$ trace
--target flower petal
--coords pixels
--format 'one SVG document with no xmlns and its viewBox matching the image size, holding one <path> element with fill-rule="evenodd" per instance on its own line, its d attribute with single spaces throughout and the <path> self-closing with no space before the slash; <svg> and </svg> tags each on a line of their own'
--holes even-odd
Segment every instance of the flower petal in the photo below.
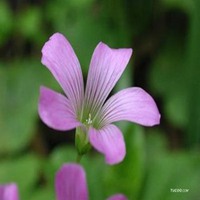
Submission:
<svg viewBox="0 0 200 200">
<path fill-rule="evenodd" d="M 55 184 L 57 200 L 86 200 L 88 199 L 88 195 L 86 179 L 84 170 L 83 169 L 80 165 L 71 163 L 72 164 L 64 164 L 57 173 L 56 176 Z"/>
<path fill-rule="evenodd" d="M 77 121 L 75 117 L 75 113 L 73 111 L 70 103 L 68 99 L 64 96 L 52 90 L 45 87 L 41 87 L 40 90 L 39 106 L 38 109 L 40 117 L 46 125 L 54 129 L 63 131 L 64 130 L 69 130 L 74 128 L 80 125 L 80 122 Z"/>
<path fill-rule="evenodd" d="M 114 125 L 108 125 L 99 130 L 97 130 L 91 127 L 89 131 L 89 138 L 90 142 L 94 148 L 105 155 L 106 162 L 109 164 L 116 164 L 120 162 L 124 159 L 126 152 L 124 140 L 123 136 L 120 130 Z"/>
<path fill-rule="evenodd" d="M 12 183 L 11 184 L 1 185 L 0 186 L 0 200 L 17 200 L 19 199 L 18 194 L 18 189 L 16 184 Z"/>
<path fill-rule="evenodd" d="M 114 195 L 108 198 L 107 200 L 127 200 L 126 196 L 125 196 L 122 194 L 118 194 Z"/>
<path fill-rule="evenodd" d="M 92 114 L 97 113 L 101 107 L 111 91 L 120 77 L 129 61 L 130 58 L 132 53 L 132 49 L 113 49 L 109 48 L 106 44 L 102 43 L 99 43 L 94 51 L 91 61 L 88 76 L 87 83 L 86 87 L 85 104 L 86 109 L 91 108 L 88 112 Z"/>
<path fill-rule="evenodd" d="M 42 64 L 44 64 L 51 72 L 59 83 L 63 89 L 68 98 L 72 104 L 74 111 L 77 112 L 79 111 L 84 97 L 84 88 L 82 72 L 80 66 L 79 62 L 77 58 L 73 49 L 68 41 L 63 35 L 59 33 L 56 33 L 52 36 L 51 36 L 49 41 L 45 43 L 45 44 L 42 49 Z"/>
<path fill-rule="evenodd" d="M 101 111 L 101 120 L 99 121 L 100 125 L 100 127 L 110 123 L 122 120 L 126 120 L 140 124 L 146 126 L 152 126 L 160 123 L 160 115 L 157 107 L 155 102 L 151 96 L 146 92 L 142 89 L 137 87 L 132 87 L 134 88 L 128 88 L 123 90 L 119 92 L 114 95 L 106 102 Z"/>
</svg>

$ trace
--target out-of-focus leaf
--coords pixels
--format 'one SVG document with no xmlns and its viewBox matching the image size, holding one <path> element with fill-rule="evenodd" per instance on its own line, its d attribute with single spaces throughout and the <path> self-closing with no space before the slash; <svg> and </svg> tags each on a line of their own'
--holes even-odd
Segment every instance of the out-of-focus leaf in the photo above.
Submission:
<svg viewBox="0 0 200 200">
<path fill-rule="evenodd" d="M 177 91 L 177 94 L 175 94 L 166 99 L 167 101 L 165 107 L 165 113 L 169 120 L 172 124 L 177 125 L 180 127 L 185 127 L 188 121 L 188 96 L 186 91 L 179 91 L 181 90 Z"/>
<path fill-rule="evenodd" d="M 37 112 L 39 93 L 39 86 L 43 84 L 52 85 L 52 81 L 58 89 L 58 85 L 54 79 L 50 74 L 46 68 L 42 66 L 39 62 L 27 61 L 28 62 L 13 63 L 12 66 L 8 65 L 4 67 L 0 66 L 0 89 L 1 93 L 0 104 L 0 154 L 11 153 L 15 153 L 23 148 L 28 145 L 33 136 L 36 123 L 38 116 Z"/>
<path fill-rule="evenodd" d="M 21 199 L 29 199 L 31 192 L 33 189 L 38 180 L 38 176 L 40 169 L 40 162 L 38 158 L 34 155 L 30 154 L 24 156 L 13 159 L 5 160 L 0 162 L 0 180 L 1 184 L 6 183 L 15 182 L 18 186 Z"/>
<path fill-rule="evenodd" d="M 144 171 L 144 161 L 145 157 L 144 150 L 144 141 L 142 128 L 138 126 L 130 125 L 129 125 L 127 129 L 122 132 L 126 135 L 125 136 L 127 153 L 124 161 L 118 165 L 110 167 L 107 171 L 106 176 L 107 192 L 112 192 L 113 194 L 117 192 L 120 192 L 125 194 L 131 199 L 135 199 L 139 198 L 139 193 L 141 189 L 143 179 Z"/>
<path fill-rule="evenodd" d="M 33 134 L 36 108 L 33 107 L 33 101 L 35 102 L 37 94 L 32 95 L 33 91 L 32 92 L 33 87 L 29 87 L 32 74 L 27 71 L 27 68 L 23 69 L 24 68 L 13 68 L 15 67 L 9 68 L 0 68 L 1 84 L 1 92 L 2 97 L 0 101 L 1 112 L 0 115 L 0 126 L 1 130 L 0 137 L 0 153 L 3 153 L 11 151 L 15 151 L 15 150 L 25 146 L 27 142 Z"/>
<path fill-rule="evenodd" d="M 184 88 L 184 86 L 188 83 L 184 83 L 185 85 L 182 85 L 184 79 L 186 75 L 185 72 L 184 59 L 185 55 L 185 51 L 184 47 L 181 43 L 180 38 L 179 40 L 174 36 L 169 36 L 166 40 L 165 44 L 162 49 L 161 51 L 160 49 L 158 56 L 156 57 L 152 67 L 153 68 L 151 76 L 152 88 L 154 91 L 158 91 L 159 93 L 163 93 L 164 97 L 167 97 L 168 95 L 172 95 L 178 91 L 178 89 Z"/>
<path fill-rule="evenodd" d="M 166 200 L 175 200 L 179 199 L 183 200 L 192 199 L 198 199 L 200 192 L 199 194 L 198 184 L 200 180 L 200 170 L 199 172 L 200 163 L 199 154 L 192 152 L 170 152 L 165 148 L 167 148 L 166 144 L 165 137 L 161 135 L 162 133 L 157 132 L 157 134 L 151 133 L 147 138 L 147 157 L 148 157 L 146 165 L 147 165 L 147 174 L 142 191 L 141 195 L 143 200 L 153 199 L 157 200 L 161 199 Z M 171 189 L 189 189 L 189 192 L 185 193 L 175 193 L 171 192 Z"/>
<path fill-rule="evenodd" d="M 148 169 L 147 180 L 145 184 L 145 188 L 143 188 L 143 200 L 152 199 L 158 200 L 161 199 L 167 200 L 171 200 L 182 199 L 180 200 L 194 199 L 200 195 L 198 185 L 200 178 L 199 166 L 196 166 L 196 163 L 199 162 L 198 157 L 194 157 L 191 153 L 177 153 L 175 154 L 165 154 L 161 155 L 155 159 Z M 178 188 L 185 189 L 189 189 L 189 193 L 175 193 L 171 192 L 171 189 L 180 189 Z"/>
<path fill-rule="evenodd" d="M 76 158 L 77 154 L 75 148 L 69 147 L 71 146 L 65 147 L 66 146 L 63 146 L 56 148 L 51 155 L 48 162 L 46 163 L 44 171 L 45 171 L 45 175 L 47 180 L 49 184 L 53 185 L 54 183 L 55 175 L 56 173 L 64 163 L 75 162 L 76 162 Z"/>
<path fill-rule="evenodd" d="M 142 0 L 138 1 L 132 0 L 125 1 L 119 0 L 116 2 L 120 2 L 122 6 L 123 5 L 126 5 L 126 9 L 125 11 L 127 16 L 128 16 L 126 20 L 128 21 L 133 35 L 137 37 L 142 34 L 143 34 L 147 31 L 149 31 L 149 29 L 148 29 L 151 23 L 152 17 L 154 15 L 153 10 L 154 12 L 154 6 L 156 5 L 154 0 Z M 117 1 L 114 0 L 110 0 L 113 4 Z M 113 10 L 113 17 L 115 13 L 115 10 Z M 111 5 L 111 10 L 112 8 L 112 3 Z"/>
<path fill-rule="evenodd" d="M 32 195 L 28 198 L 31 200 L 54 200 L 56 199 L 55 194 L 55 189 L 53 184 L 52 187 L 47 188 L 43 187 L 42 187 L 34 192 L 32 192 Z"/>
<path fill-rule="evenodd" d="M 91 5 L 94 1 L 95 0 L 68 0 L 69 3 L 72 8 L 78 9 L 82 9 Z"/>
<path fill-rule="evenodd" d="M 5 42 L 5 40 L 11 33 L 11 31 L 13 23 L 12 15 L 11 11 L 8 6 L 6 2 L 3 0 L 1 1 L 0 2 L 0 28 L 1 26 L 0 31 L 0 45 Z"/>
<path fill-rule="evenodd" d="M 188 146 L 193 146 L 193 144 L 199 144 L 200 139 L 199 135 L 200 125 L 199 121 L 200 111 L 198 104 L 199 104 L 200 98 L 199 88 L 200 86 L 199 82 L 200 72 L 199 68 L 200 64 L 199 53 L 199 32 L 200 34 L 199 21 L 200 17 L 198 9 L 200 5 L 198 0 L 194 0 L 190 1 L 189 0 L 179 1 L 180 0 L 173 1 L 169 0 L 165 0 L 166 4 L 180 6 L 190 10 L 188 19 L 190 19 L 189 28 L 187 35 L 187 40 L 183 40 L 180 36 L 179 39 L 176 35 L 168 37 L 166 44 L 167 43 L 161 51 L 156 59 L 153 64 L 153 68 L 151 76 L 151 80 L 153 91 L 157 91 L 163 99 L 164 107 L 164 114 L 171 123 L 186 130 L 187 136 L 185 142 Z"/>
<path fill-rule="evenodd" d="M 94 199 L 99 200 L 105 199 L 107 199 L 105 198 L 112 194 L 110 194 L 106 196 L 105 187 L 105 183 L 106 173 L 107 167 L 105 163 L 104 158 L 102 155 L 95 151 L 93 155 L 92 154 L 86 155 L 83 159 L 82 163 L 86 172 L 88 187 L 90 199 Z"/>
<path fill-rule="evenodd" d="M 174 38 L 168 38 L 167 44 L 159 54 L 155 60 L 152 67 L 151 77 L 152 91 L 159 93 L 156 95 L 160 95 L 163 97 L 164 105 L 164 114 L 171 123 L 177 125 L 181 127 L 186 125 L 188 119 L 187 115 L 188 110 L 187 106 L 188 102 L 188 90 L 189 86 L 187 81 L 188 71 L 185 65 L 185 50 L 179 42 L 179 41 L 174 42 Z"/>
<path fill-rule="evenodd" d="M 163 156 L 167 151 L 168 145 L 167 141 L 168 142 L 167 138 L 164 133 L 164 132 L 156 128 L 150 128 L 152 129 L 148 129 L 147 133 L 146 142 L 146 146 L 145 144 L 147 154 L 146 158 L 146 162 L 150 163 L 155 160 L 155 159 L 161 155 Z M 147 169 L 149 165 L 145 167 Z"/>
<path fill-rule="evenodd" d="M 31 7 L 21 11 L 17 17 L 16 20 L 15 27 L 16 25 L 16 30 L 21 33 L 23 37 L 33 40 L 40 43 L 44 41 L 44 29 L 42 29 L 42 12 L 40 8 L 38 7 Z"/>
<path fill-rule="evenodd" d="M 199 79 L 200 75 L 200 61 L 199 56 L 200 38 L 199 40 L 200 29 L 199 22 L 200 18 L 200 14 L 199 10 L 200 2 L 199 0 L 194 0 L 194 2 L 195 8 L 193 13 L 192 13 L 190 29 L 189 35 L 188 48 L 188 54 L 187 65 L 189 66 L 188 71 L 188 81 L 190 86 L 189 95 L 189 104 L 188 109 L 189 111 L 187 129 L 187 145 L 188 143 L 190 147 L 199 146 L 200 142 L 200 120 L 199 122 L 200 116 L 200 108 L 199 104 L 200 100 L 200 83 Z"/>
<path fill-rule="evenodd" d="M 162 1 L 166 7 L 171 8 L 177 8 L 183 10 L 183 11 L 189 13 L 187 14 L 191 14 L 193 11 L 195 5 L 194 4 L 194 0 L 162 0 Z"/>
</svg>

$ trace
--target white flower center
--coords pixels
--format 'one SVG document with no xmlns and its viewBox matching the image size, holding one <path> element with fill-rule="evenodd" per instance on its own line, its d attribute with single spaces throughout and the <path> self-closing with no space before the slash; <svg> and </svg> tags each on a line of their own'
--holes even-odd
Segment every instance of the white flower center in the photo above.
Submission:
<svg viewBox="0 0 200 200">
<path fill-rule="evenodd" d="M 92 124 L 91 114 L 89 112 L 89 117 L 90 118 L 86 119 L 86 123 L 89 125 Z"/>
</svg>

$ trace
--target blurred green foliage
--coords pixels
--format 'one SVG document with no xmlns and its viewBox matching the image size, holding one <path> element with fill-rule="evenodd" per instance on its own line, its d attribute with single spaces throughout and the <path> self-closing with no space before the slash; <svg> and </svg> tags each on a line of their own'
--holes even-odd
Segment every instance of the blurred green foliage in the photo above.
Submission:
<svg viewBox="0 0 200 200">
<path fill-rule="evenodd" d="M 6 1 L 1 1 L 0 4 L 0 28 L 1 26 L 0 33 L 0 45 L 1 45 L 8 39 L 7 37 L 11 34 L 12 30 L 13 20 L 12 16 L 12 12 L 9 8 L 9 6 L 4 2 Z"/>
<path fill-rule="evenodd" d="M 124 162 L 115 166 L 108 166 L 104 164 L 103 156 L 93 151 L 82 159 L 82 163 L 87 173 L 88 184 L 90 199 L 101 200 L 115 193 L 121 192 L 127 195 L 129 199 L 156 200 L 199 199 L 200 165 L 200 155 L 199 151 L 200 139 L 200 80 L 200 61 L 199 56 L 200 36 L 200 0 L 143 0 L 139 1 L 131 0 L 72 0 L 26 1 L 0 0 L 0 7 L 0 155 L 0 183 L 17 182 L 20 192 L 21 199 L 55 200 L 54 180 L 55 174 L 64 162 L 74 162 L 76 157 L 73 134 L 59 133 L 48 128 L 40 122 L 37 112 L 37 104 L 40 85 L 45 85 L 61 92 L 60 87 L 45 67 L 40 62 L 42 46 L 54 32 L 60 32 L 67 36 L 80 60 L 85 79 L 93 50 L 100 40 L 115 48 L 124 47 L 133 47 L 134 52 L 132 61 L 123 75 L 117 86 L 117 90 L 133 85 L 142 86 L 154 96 L 161 111 L 162 120 L 160 126 L 146 129 L 129 123 L 119 123 L 126 139 L 127 154 Z M 169 191 L 176 188 L 190 189 L 188 193 L 175 193 Z"/>
</svg>

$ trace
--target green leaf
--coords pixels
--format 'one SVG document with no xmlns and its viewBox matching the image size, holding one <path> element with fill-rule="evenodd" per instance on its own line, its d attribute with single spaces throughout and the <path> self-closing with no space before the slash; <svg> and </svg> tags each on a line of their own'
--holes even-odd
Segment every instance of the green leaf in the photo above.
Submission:
<svg viewBox="0 0 200 200">
<path fill-rule="evenodd" d="M 195 8 L 193 13 L 192 13 L 190 30 L 188 36 L 189 34 L 188 47 L 188 57 L 187 61 L 188 71 L 188 81 L 187 79 L 190 88 L 189 89 L 189 98 L 188 103 L 189 101 L 188 107 L 189 113 L 188 115 L 187 134 L 186 142 L 189 146 L 194 147 L 199 146 L 200 142 L 200 125 L 199 121 L 200 117 L 200 109 L 199 105 L 200 99 L 200 83 L 199 79 L 200 75 L 199 65 L 200 67 L 199 51 L 200 41 L 199 36 L 200 32 L 200 28 L 199 24 L 200 14 L 199 10 L 200 2 L 199 0 L 194 0 L 194 2 Z"/>
<path fill-rule="evenodd" d="M 6 1 L 2 1 L 4 0 L 0 1 L 0 28 L 1 26 L 0 31 L 0 45 L 4 43 L 9 35 L 11 34 L 11 32 L 13 24 L 12 14 L 11 10 L 7 4 Z"/>
<path fill-rule="evenodd" d="M 188 97 L 189 89 L 188 91 L 189 86 L 187 81 L 188 77 L 188 70 L 185 64 L 185 59 L 183 55 L 185 55 L 185 50 L 182 45 L 180 38 L 179 40 L 174 36 L 168 36 L 167 41 L 166 39 L 166 44 L 160 52 L 154 62 L 152 66 L 152 70 L 150 76 L 150 81 L 152 89 L 157 95 L 162 97 L 164 102 L 164 115 L 171 123 L 180 127 L 186 126 L 188 119 L 187 114 L 188 116 Z"/>
<path fill-rule="evenodd" d="M 162 1 L 166 7 L 172 8 L 176 8 L 180 9 L 189 14 L 193 14 L 192 13 L 194 9 L 195 3 L 194 5 L 194 0 L 162 0 Z"/>
<path fill-rule="evenodd" d="M 109 167 L 106 172 L 106 188 L 107 188 L 106 192 L 110 194 L 110 192 L 114 194 L 115 193 L 123 193 L 129 197 L 130 199 L 139 198 L 139 193 L 141 189 L 143 179 L 144 171 L 144 161 L 145 157 L 144 150 L 144 145 L 143 130 L 141 127 L 133 125 L 134 124 L 129 124 L 129 125 L 123 132 L 125 135 L 127 153 L 124 161 L 118 165 Z"/>
<path fill-rule="evenodd" d="M 147 164 L 146 162 L 147 168 L 146 177 L 142 191 L 142 200 L 154 199 L 157 200 L 163 199 L 164 200 L 174 200 L 179 199 L 183 200 L 192 199 L 196 199 L 200 194 L 198 187 L 198 184 L 200 180 L 200 174 L 199 170 L 200 164 L 199 153 L 191 152 L 183 152 L 179 151 L 175 152 L 169 152 L 167 149 L 166 141 L 161 132 L 157 132 L 156 134 L 152 134 L 148 136 L 147 150 Z M 178 188 L 185 189 L 189 189 L 189 193 L 175 193 L 171 192 L 171 189 L 180 189 Z"/>
<path fill-rule="evenodd" d="M 34 7 L 32 6 L 19 12 L 19 15 L 17 16 L 15 26 L 16 26 L 16 30 L 21 33 L 23 37 L 33 40 L 40 43 L 44 41 L 45 40 L 44 35 L 44 30 L 42 27 L 42 12 L 40 8 L 38 7 Z"/>
<path fill-rule="evenodd" d="M 200 180 L 199 164 L 197 167 L 196 165 L 197 159 L 199 163 L 199 161 L 197 157 L 192 156 L 192 154 L 180 153 L 174 154 L 168 154 L 160 155 L 150 166 L 148 172 L 147 179 L 144 190 L 144 199 L 153 199 L 157 200 L 161 199 L 166 200 L 173 200 L 180 199 L 182 200 L 193 199 L 194 196 L 200 196 L 199 190 L 197 186 Z M 177 194 L 170 191 L 172 189 L 177 189 L 175 188 L 189 189 L 189 193 L 179 193 Z"/>
<path fill-rule="evenodd" d="M 47 180 L 47 181 L 50 185 L 54 185 L 54 181 L 56 172 L 57 172 L 64 163 L 75 162 L 77 154 L 76 149 L 70 146 L 60 146 L 55 149 L 50 156 L 49 160 L 48 161 L 45 165 L 44 170 L 45 176 Z"/>
<path fill-rule="evenodd" d="M 53 184 L 52 187 L 42 187 L 34 192 L 32 192 L 29 198 L 31 199 L 29 200 L 54 200 L 56 199 L 55 194 L 55 189 Z"/>
<path fill-rule="evenodd" d="M 35 129 L 38 117 L 37 107 L 38 107 L 39 90 L 39 86 L 43 84 L 55 86 L 53 87 L 57 89 L 59 85 L 56 82 L 45 67 L 41 66 L 40 62 L 27 61 L 25 62 L 13 62 L 12 66 L 4 64 L 4 67 L 0 66 L 0 92 L 1 90 L 0 106 L 0 154 L 12 153 L 16 153 L 26 147 L 30 142 L 32 138 L 35 133 Z"/>
<path fill-rule="evenodd" d="M 2 183 L 6 183 L 15 182 L 18 186 L 19 192 L 21 199 L 29 199 L 31 193 L 34 187 L 37 182 L 39 177 L 38 176 L 40 169 L 40 162 L 38 158 L 34 155 L 30 154 L 28 155 L 22 156 L 14 159 L 4 160 L 3 159 L 0 163 L 0 180 L 2 185 Z"/>
<path fill-rule="evenodd" d="M 105 163 L 104 158 L 99 152 L 97 152 L 94 150 L 93 154 L 89 154 L 84 156 L 82 162 L 81 162 L 85 170 L 87 179 L 89 194 L 90 199 L 100 200 L 105 199 L 111 194 L 108 195 L 107 196 L 105 191 L 106 189 L 105 183 L 107 166 Z"/>
</svg>

